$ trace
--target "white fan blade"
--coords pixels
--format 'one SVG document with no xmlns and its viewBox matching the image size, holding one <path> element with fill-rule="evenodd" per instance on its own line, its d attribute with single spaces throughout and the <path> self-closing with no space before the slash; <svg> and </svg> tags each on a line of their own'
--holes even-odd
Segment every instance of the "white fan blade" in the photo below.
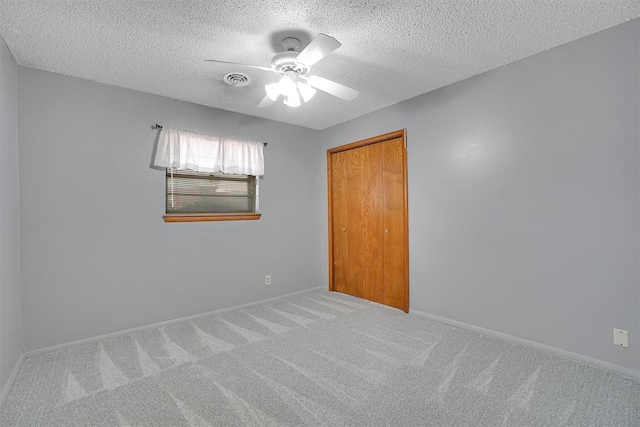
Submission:
<svg viewBox="0 0 640 427">
<path fill-rule="evenodd" d="M 325 92 L 342 99 L 346 101 L 351 101 L 359 95 L 358 91 L 343 85 L 327 79 L 317 76 L 310 76 L 305 79 L 309 85 L 317 89 Z"/>
<path fill-rule="evenodd" d="M 273 104 L 274 102 L 267 94 L 258 105 L 258 108 L 265 108 Z"/>
<path fill-rule="evenodd" d="M 320 33 L 298 55 L 296 58 L 297 61 L 308 66 L 311 66 L 341 46 L 341 44 L 334 38 L 324 34 Z"/>
<path fill-rule="evenodd" d="M 234 65 L 241 66 L 268 71 L 275 71 L 272 69 L 273 68 L 254 65 L 240 63 L 224 61 L 216 60 L 204 60 L 207 62 L 214 62 L 218 63 Z"/>
</svg>

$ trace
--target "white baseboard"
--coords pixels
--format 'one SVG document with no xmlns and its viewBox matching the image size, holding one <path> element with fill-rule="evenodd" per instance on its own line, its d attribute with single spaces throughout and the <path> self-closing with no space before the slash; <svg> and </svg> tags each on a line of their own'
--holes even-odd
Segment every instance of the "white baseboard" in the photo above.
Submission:
<svg viewBox="0 0 640 427">
<path fill-rule="evenodd" d="M 24 351 L 20 356 L 15 366 L 0 393 L 0 408 L 3 405 L 8 395 L 22 366 L 24 361 L 27 357 Z"/>
<path fill-rule="evenodd" d="M 434 321 L 469 330 L 482 334 L 529 347 L 559 356 L 560 357 L 571 360 L 595 367 L 619 373 L 633 378 L 640 379 L 640 371 L 638 371 L 590 357 L 558 348 L 492 330 L 458 321 L 419 311 L 419 310 L 410 309 L 410 314 L 426 318 Z"/>
<path fill-rule="evenodd" d="M 97 336 L 73 341 L 43 348 L 26 351 L 23 355 L 28 358 L 44 354 L 68 349 L 74 347 L 89 344 L 133 334 L 138 332 L 167 326 L 181 322 L 193 320 L 205 317 L 219 314 L 225 312 L 248 307 L 281 299 L 307 292 L 319 289 L 326 289 L 325 285 L 311 288 L 279 296 L 239 305 L 189 316 L 160 322 Z"/>
</svg>

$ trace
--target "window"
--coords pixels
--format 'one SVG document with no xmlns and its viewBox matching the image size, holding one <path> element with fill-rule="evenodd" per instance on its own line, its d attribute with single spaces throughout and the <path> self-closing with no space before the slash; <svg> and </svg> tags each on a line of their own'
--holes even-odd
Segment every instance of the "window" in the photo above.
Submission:
<svg viewBox="0 0 640 427">
<path fill-rule="evenodd" d="M 166 171 L 166 210 L 165 221 L 175 222 L 192 221 L 254 219 L 259 219 L 258 208 L 258 182 L 257 177 L 250 175 L 217 174 L 169 168 Z"/>
<path fill-rule="evenodd" d="M 164 220 L 170 222 L 238 220 L 253 220 L 261 218 L 258 212 L 258 177 L 264 175 L 264 166 L 263 143 L 247 141 L 165 127 L 160 133 L 153 166 L 166 172 L 166 206 Z"/>
</svg>

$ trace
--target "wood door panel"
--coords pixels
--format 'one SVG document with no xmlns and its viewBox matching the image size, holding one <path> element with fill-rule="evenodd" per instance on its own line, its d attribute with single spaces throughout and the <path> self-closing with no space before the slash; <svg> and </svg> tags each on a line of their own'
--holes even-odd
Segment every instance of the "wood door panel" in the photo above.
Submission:
<svg viewBox="0 0 640 427">
<path fill-rule="evenodd" d="M 346 151 L 345 154 L 347 157 L 347 182 L 348 194 L 346 202 L 347 212 L 347 224 L 348 246 L 349 261 L 347 275 L 347 293 L 356 296 L 365 298 L 364 277 L 364 241 L 363 237 L 364 229 L 364 207 L 366 199 L 365 191 L 366 185 L 364 180 L 365 174 L 365 151 L 358 149 Z"/>
<path fill-rule="evenodd" d="M 332 214 L 332 221 L 333 223 L 331 228 L 333 253 L 331 262 L 333 266 L 333 290 L 341 292 L 347 292 L 348 287 L 347 272 L 349 262 L 348 239 L 348 234 L 346 233 L 347 221 L 347 206 L 346 202 L 348 199 L 347 176 L 348 159 L 345 152 L 333 154 L 331 168 L 331 179 L 333 191 L 331 196 Z"/>
<path fill-rule="evenodd" d="M 383 193 L 383 156 L 381 144 L 374 144 L 357 149 L 364 151 L 365 159 L 364 179 L 366 203 L 364 205 L 364 289 L 365 293 L 364 298 L 380 303 L 384 303 L 385 299 L 384 272 L 384 265 L 382 261 L 384 254 L 383 210 L 384 206 Z"/>
<path fill-rule="evenodd" d="M 404 188 L 404 144 L 400 137 L 381 144 L 383 148 L 384 228 L 384 279 L 386 292 L 384 304 L 399 308 L 405 308 L 405 235 Z"/>
</svg>

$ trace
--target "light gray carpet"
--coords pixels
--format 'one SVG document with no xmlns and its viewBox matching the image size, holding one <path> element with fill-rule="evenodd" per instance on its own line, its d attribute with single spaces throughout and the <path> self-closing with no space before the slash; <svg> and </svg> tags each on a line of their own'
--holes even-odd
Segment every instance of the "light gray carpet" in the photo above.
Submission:
<svg viewBox="0 0 640 427">
<path fill-rule="evenodd" d="M 640 381 L 573 362 L 535 350 L 424 319 L 341 294 L 317 290 L 275 301 L 196 320 L 27 359 L 0 413 L 0 426 L 205 426 L 243 425 L 340 426 L 640 426 Z"/>
</svg>

